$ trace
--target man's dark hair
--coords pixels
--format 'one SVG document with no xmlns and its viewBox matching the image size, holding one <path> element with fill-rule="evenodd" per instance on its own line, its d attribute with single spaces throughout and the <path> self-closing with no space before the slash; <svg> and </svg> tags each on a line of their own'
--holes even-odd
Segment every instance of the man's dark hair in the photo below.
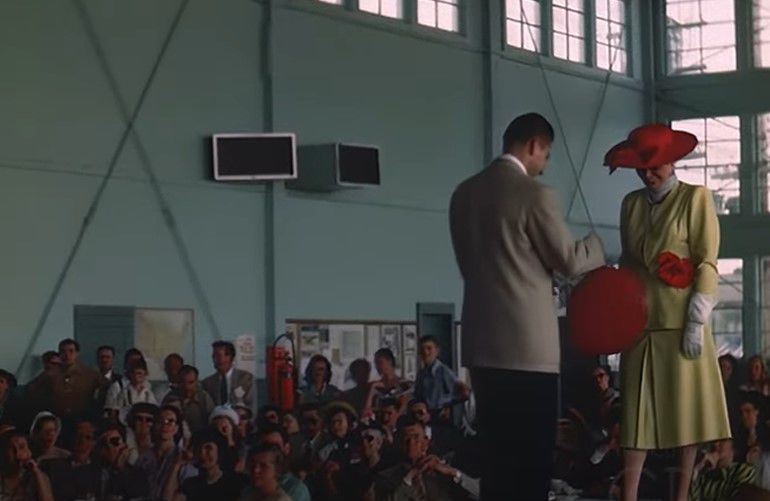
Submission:
<svg viewBox="0 0 770 501">
<path fill-rule="evenodd" d="M 129 348 L 124 354 L 123 364 L 124 366 L 128 366 L 128 362 L 131 357 L 138 356 L 142 358 L 144 358 L 143 354 L 139 349 L 135 348 Z"/>
<path fill-rule="evenodd" d="M 395 368 L 396 362 L 395 357 L 392 351 L 388 348 L 381 348 L 376 351 L 374 355 L 375 359 L 379 358 L 383 358 L 389 361 Z"/>
<path fill-rule="evenodd" d="M 209 443 L 213 443 L 217 446 L 218 452 L 218 463 L 220 464 L 224 457 L 227 449 L 228 448 L 227 443 L 224 438 L 217 430 L 210 428 L 206 428 L 193 433 L 190 443 L 192 449 L 196 454 L 199 453 L 204 444 Z"/>
<path fill-rule="evenodd" d="M 168 364 L 169 361 L 174 359 L 178 360 L 181 364 L 184 364 L 184 360 L 182 356 L 180 354 L 176 353 L 172 353 L 168 355 L 167 355 L 164 360 L 164 365 Z"/>
<path fill-rule="evenodd" d="M 97 348 L 96 353 L 97 355 L 101 352 L 106 350 L 111 352 L 114 358 L 115 354 L 115 348 L 109 345 L 102 345 Z"/>
<path fill-rule="evenodd" d="M 65 346 L 69 345 L 73 345 L 75 348 L 76 352 L 80 352 L 80 344 L 75 340 L 70 338 L 66 338 L 66 339 L 61 340 L 58 345 L 58 349 L 60 350 Z"/>
<path fill-rule="evenodd" d="M 49 363 L 52 358 L 60 356 L 59 355 L 59 353 L 55 351 L 50 350 L 42 354 L 41 358 L 43 363 Z"/>
<path fill-rule="evenodd" d="M 360 358 L 355 360 L 350 364 L 349 369 L 350 373 L 352 374 L 358 370 L 366 371 L 368 375 L 371 371 L 371 365 L 369 361 L 364 358 Z"/>
<path fill-rule="evenodd" d="M 274 464 L 278 479 L 284 474 L 284 456 L 281 450 L 276 446 L 268 444 L 262 444 L 264 445 L 259 445 L 250 450 L 248 456 L 248 463 L 252 463 L 256 455 L 266 453 L 270 453 L 273 457 Z"/>
<path fill-rule="evenodd" d="M 535 113 L 527 113 L 517 117 L 509 124 L 504 133 L 503 138 L 503 145 L 506 150 L 513 146 L 518 145 L 525 144 L 533 138 L 546 138 L 551 143 L 554 139 L 554 130 L 550 123 L 542 115 Z"/>
<path fill-rule="evenodd" d="M 197 368 L 191 365 L 183 365 L 180 369 L 179 373 L 179 377 L 183 377 L 187 374 L 190 373 L 194 373 L 197 379 L 199 376 L 199 372 Z"/>
<path fill-rule="evenodd" d="M 131 374 L 134 370 L 138 369 L 142 369 L 146 372 L 148 372 L 147 364 L 145 358 L 140 358 L 140 359 L 132 361 L 127 368 L 126 373 Z"/>
<path fill-rule="evenodd" d="M 284 445 L 289 444 L 289 436 L 285 429 L 280 425 L 272 423 L 266 423 L 265 425 L 259 428 L 256 434 L 258 444 L 266 435 L 273 433 L 277 433 L 281 435 Z"/>
<path fill-rule="evenodd" d="M 226 353 L 231 357 L 229 358 L 234 358 L 236 354 L 235 346 L 232 342 L 224 341 L 215 341 L 212 345 L 212 351 L 218 348 L 224 348 Z"/>
<path fill-rule="evenodd" d="M 418 426 L 425 431 L 425 425 L 421 422 L 413 417 L 408 415 L 403 415 L 405 416 L 401 416 L 397 422 L 397 427 L 396 434 L 397 440 L 400 440 L 403 435 L 404 430 L 408 427 L 414 426 Z"/>
<path fill-rule="evenodd" d="M 148 414 L 152 416 L 154 420 L 157 420 L 157 416 L 160 408 L 156 405 L 148 402 L 137 402 L 131 406 L 126 419 L 128 426 L 132 428 L 134 427 L 136 414 L 141 413 Z"/>
<path fill-rule="evenodd" d="M 426 343 L 430 342 L 434 344 L 437 348 L 439 347 L 439 343 L 437 338 L 435 336 L 431 335 L 426 335 L 419 338 L 419 345 L 421 346 Z"/>
</svg>

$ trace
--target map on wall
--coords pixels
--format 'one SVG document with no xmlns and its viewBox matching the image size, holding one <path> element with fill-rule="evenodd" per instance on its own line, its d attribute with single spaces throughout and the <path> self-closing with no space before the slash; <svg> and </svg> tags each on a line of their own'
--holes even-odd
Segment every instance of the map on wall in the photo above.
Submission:
<svg viewBox="0 0 770 501">
<path fill-rule="evenodd" d="M 165 357 L 171 353 L 178 353 L 186 360 L 194 360 L 193 341 L 193 309 L 170 309 L 136 308 L 134 314 L 134 346 L 144 354 L 148 367 L 149 379 L 155 381 L 161 381 L 166 379 L 163 364 Z"/>
</svg>

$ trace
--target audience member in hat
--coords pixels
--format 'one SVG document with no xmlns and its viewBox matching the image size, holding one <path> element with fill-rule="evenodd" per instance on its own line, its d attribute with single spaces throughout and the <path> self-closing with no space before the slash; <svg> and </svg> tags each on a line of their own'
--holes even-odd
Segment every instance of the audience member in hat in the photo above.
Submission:
<svg viewBox="0 0 770 501">
<path fill-rule="evenodd" d="M 101 479 L 101 468 L 92 456 L 95 450 L 97 429 L 93 420 L 83 419 L 76 424 L 74 442 L 72 453 L 68 458 L 47 460 L 42 466 L 48 475 L 57 500 L 66 501 L 72 501 L 92 498 L 100 492 Z"/>
<path fill-rule="evenodd" d="M 228 405 L 223 405 L 215 407 L 210 417 L 210 425 L 220 434 L 224 441 L 224 448 L 219 451 L 220 464 L 225 471 L 231 471 L 242 473 L 245 469 L 246 449 L 237 429 L 239 422 L 239 417 L 237 412 L 233 408 Z"/>
<path fill-rule="evenodd" d="M 0 490 L 3 500 L 14 501 L 25 501 L 29 500 L 44 501 L 54 501 L 54 497 L 48 476 L 41 470 L 36 461 L 32 459 L 32 454 L 29 448 L 26 435 L 19 430 L 12 429 L 0 435 Z"/>
<path fill-rule="evenodd" d="M 246 484 L 246 478 L 223 467 L 221 463 L 223 451 L 228 447 L 221 435 L 214 430 L 204 430 L 194 433 L 191 442 L 191 451 L 185 451 L 177 456 L 167 483 L 164 489 L 163 499 L 175 501 L 236 501 Z M 187 478 L 180 486 L 178 482 L 179 470 L 194 460 L 199 470 L 199 475 Z"/>
<path fill-rule="evenodd" d="M 61 420 L 54 414 L 44 411 L 37 414 L 33 421 L 30 431 L 30 435 L 32 440 L 32 449 L 34 453 L 35 460 L 39 463 L 52 459 L 61 459 L 68 458 L 71 453 L 65 449 L 57 447 L 56 444 L 62 430 Z"/>
</svg>

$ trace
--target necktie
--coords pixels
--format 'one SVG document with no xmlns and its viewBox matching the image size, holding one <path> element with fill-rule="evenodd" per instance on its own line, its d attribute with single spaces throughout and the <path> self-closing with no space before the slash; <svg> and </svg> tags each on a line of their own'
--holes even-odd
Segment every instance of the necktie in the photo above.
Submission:
<svg viewBox="0 0 770 501">
<path fill-rule="evenodd" d="M 224 405 L 228 402 L 228 398 L 227 383 L 226 376 L 222 375 L 220 381 L 220 405 Z"/>
</svg>

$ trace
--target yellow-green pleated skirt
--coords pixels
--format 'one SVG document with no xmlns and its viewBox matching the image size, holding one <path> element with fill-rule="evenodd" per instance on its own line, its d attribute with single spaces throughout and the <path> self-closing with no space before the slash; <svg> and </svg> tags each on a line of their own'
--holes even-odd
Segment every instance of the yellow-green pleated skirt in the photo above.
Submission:
<svg viewBox="0 0 770 501">
<path fill-rule="evenodd" d="M 620 437 L 621 447 L 645 450 L 674 448 L 728 438 L 731 434 L 725 398 L 713 339 L 709 328 L 705 328 L 702 354 L 696 359 L 686 359 L 681 350 L 682 330 L 646 331 L 636 344 L 621 355 L 621 428 Z"/>
</svg>

